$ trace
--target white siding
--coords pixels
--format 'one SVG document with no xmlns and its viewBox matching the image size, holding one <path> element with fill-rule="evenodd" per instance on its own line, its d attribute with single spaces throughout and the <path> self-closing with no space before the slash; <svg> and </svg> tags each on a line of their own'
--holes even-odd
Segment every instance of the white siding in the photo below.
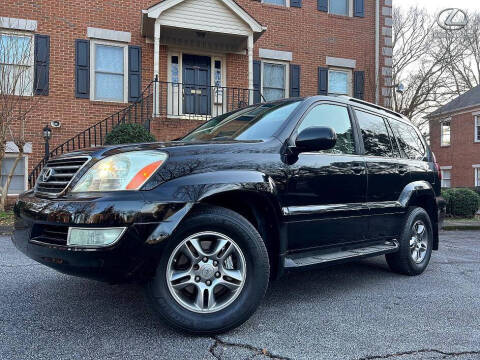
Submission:
<svg viewBox="0 0 480 360">
<path fill-rule="evenodd" d="M 168 26 L 222 33 L 227 33 L 243 35 L 247 35 L 251 32 L 247 24 L 243 21 L 219 0 L 186 0 L 161 14 L 160 17 L 160 24 Z"/>
</svg>

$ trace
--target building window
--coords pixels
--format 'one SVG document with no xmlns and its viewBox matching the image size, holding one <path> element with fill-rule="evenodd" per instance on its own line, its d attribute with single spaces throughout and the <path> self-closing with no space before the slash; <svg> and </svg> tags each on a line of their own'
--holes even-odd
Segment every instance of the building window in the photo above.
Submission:
<svg viewBox="0 0 480 360">
<path fill-rule="evenodd" d="M 342 95 L 351 95 L 351 88 L 352 78 L 351 71 L 347 70 L 333 69 L 329 69 L 328 76 L 328 90 L 329 94 Z"/>
<path fill-rule="evenodd" d="M 272 4 L 282 6 L 289 6 L 289 0 L 262 0 L 262 3 Z"/>
<path fill-rule="evenodd" d="M 449 146 L 451 143 L 451 124 L 450 120 L 445 121 L 441 122 L 441 146 Z"/>
<path fill-rule="evenodd" d="M 93 59 L 94 66 L 92 66 L 93 72 L 93 79 L 92 83 L 93 89 L 93 100 L 120 102 L 127 102 L 128 93 L 127 89 L 128 81 L 126 73 L 128 57 L 128 47 L 125 45 L 110 44 L 108 43 L 92 42 L 93 50 L 91 55 Z"/>
<path fill-rule="evenodd" d="M 480 164 L 476 165 L 473 165 L 474 169 L 475 183 L 474 181 L 475 187 L 480 187 Z"/>
<path fill-rule="evenodd" d="M 180 81 L 179 74 L 179 57 L 177 56 L 172 56 L 171 59 L 171 82 L 175 85 L 173 86 L 177 86 Z"/>
<path fill-rule="evenodd" d="M 288 84 L 287 83 L 288 76 L 287 71 L 288 68 L 286 64 L 269 62 L 263 62 L 263 68 L 262 75 L 263 73 L 262 83 L 263 95 L 267 101 L 271 101 L 278 100 L 288 97 L 287 88 Z"/>
<path fill-rule="evenodd" d="M 27 190 L 27 160 L 26 156 L 23 156 L 18 163 L 15 169 L 8 191 L 8 195 L 18 195 Z M 7 180 L 10 171 L 15 161 L 17 154 L 6 154 L 2 162 L 1 173 L 1 183 L 3 187 Z"/>
<path fill-rule="evenodd" d="M 339 15 L 349 16 L 350 14 L 349 7 L 350 0 L 329 0 L 329 13 Z"/>
<path fill-rule="evenodd" d="M 476 115 L 478 116 L 475 116 L 475 142 L 480 142 L 480 116 Z"/>
<path fill-rule="evenodd" d="M 33 93 L 33 36 L 16 33 L 0 33 L 0 81 L 2 88 L 2 93 L 13 94 L 20 96 L 31 96 Z"/>
<path fill-rule="evenodd" d="M 450 188 L 451 186 L 451 171 L 452 167 L 440 167 L 442 179 L 441 182 L 441 187 L 444 188 Z"/>
</svg>

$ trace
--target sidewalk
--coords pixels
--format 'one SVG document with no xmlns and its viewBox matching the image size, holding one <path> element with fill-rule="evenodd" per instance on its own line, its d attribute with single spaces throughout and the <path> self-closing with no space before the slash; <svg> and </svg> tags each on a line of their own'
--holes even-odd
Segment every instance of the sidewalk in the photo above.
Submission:
<svg viewBox="0 0 480 360">
<path fill-rule="evenodd" d="M 444 224 L 442 229 L 447 231 L 454 230 L 480 230 L 480 219 L 476 218 L 478 219 L 470 219 L 466 220 L 458 219 L 445 219 Z"/>
</svg>

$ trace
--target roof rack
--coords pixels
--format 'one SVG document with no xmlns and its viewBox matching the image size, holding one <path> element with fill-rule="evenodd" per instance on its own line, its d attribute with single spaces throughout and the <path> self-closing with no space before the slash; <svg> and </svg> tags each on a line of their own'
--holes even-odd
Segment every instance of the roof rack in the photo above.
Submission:
<svg viewBox="0 0 480 360">
<path fill-rule="evenodd" d="M 384 107 L 359 99 L 346 96 L 343 96 L 349 100 L 349 101 L 354 102 L 367 106 L 372 107 L 377 109 L 382 110 L 401 119 L 405 120 L 405 117 L 402 115 L 394 111 Z"/>
</svg>

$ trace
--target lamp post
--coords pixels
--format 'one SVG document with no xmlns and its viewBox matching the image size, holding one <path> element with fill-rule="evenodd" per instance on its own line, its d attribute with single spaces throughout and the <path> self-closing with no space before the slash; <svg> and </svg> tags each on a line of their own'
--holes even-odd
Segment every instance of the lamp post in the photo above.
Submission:
<svg viewBox="0 0 480 360">
<path fill-rule="evenodd" d="M 49 147 L 49 140 L 51 139 L 52 131 L 48 125 L 48 123 L 43 129 L 43 137 L 45 141 L 45 158 L 48 159 L 50 154 Z"/>
</svg>

